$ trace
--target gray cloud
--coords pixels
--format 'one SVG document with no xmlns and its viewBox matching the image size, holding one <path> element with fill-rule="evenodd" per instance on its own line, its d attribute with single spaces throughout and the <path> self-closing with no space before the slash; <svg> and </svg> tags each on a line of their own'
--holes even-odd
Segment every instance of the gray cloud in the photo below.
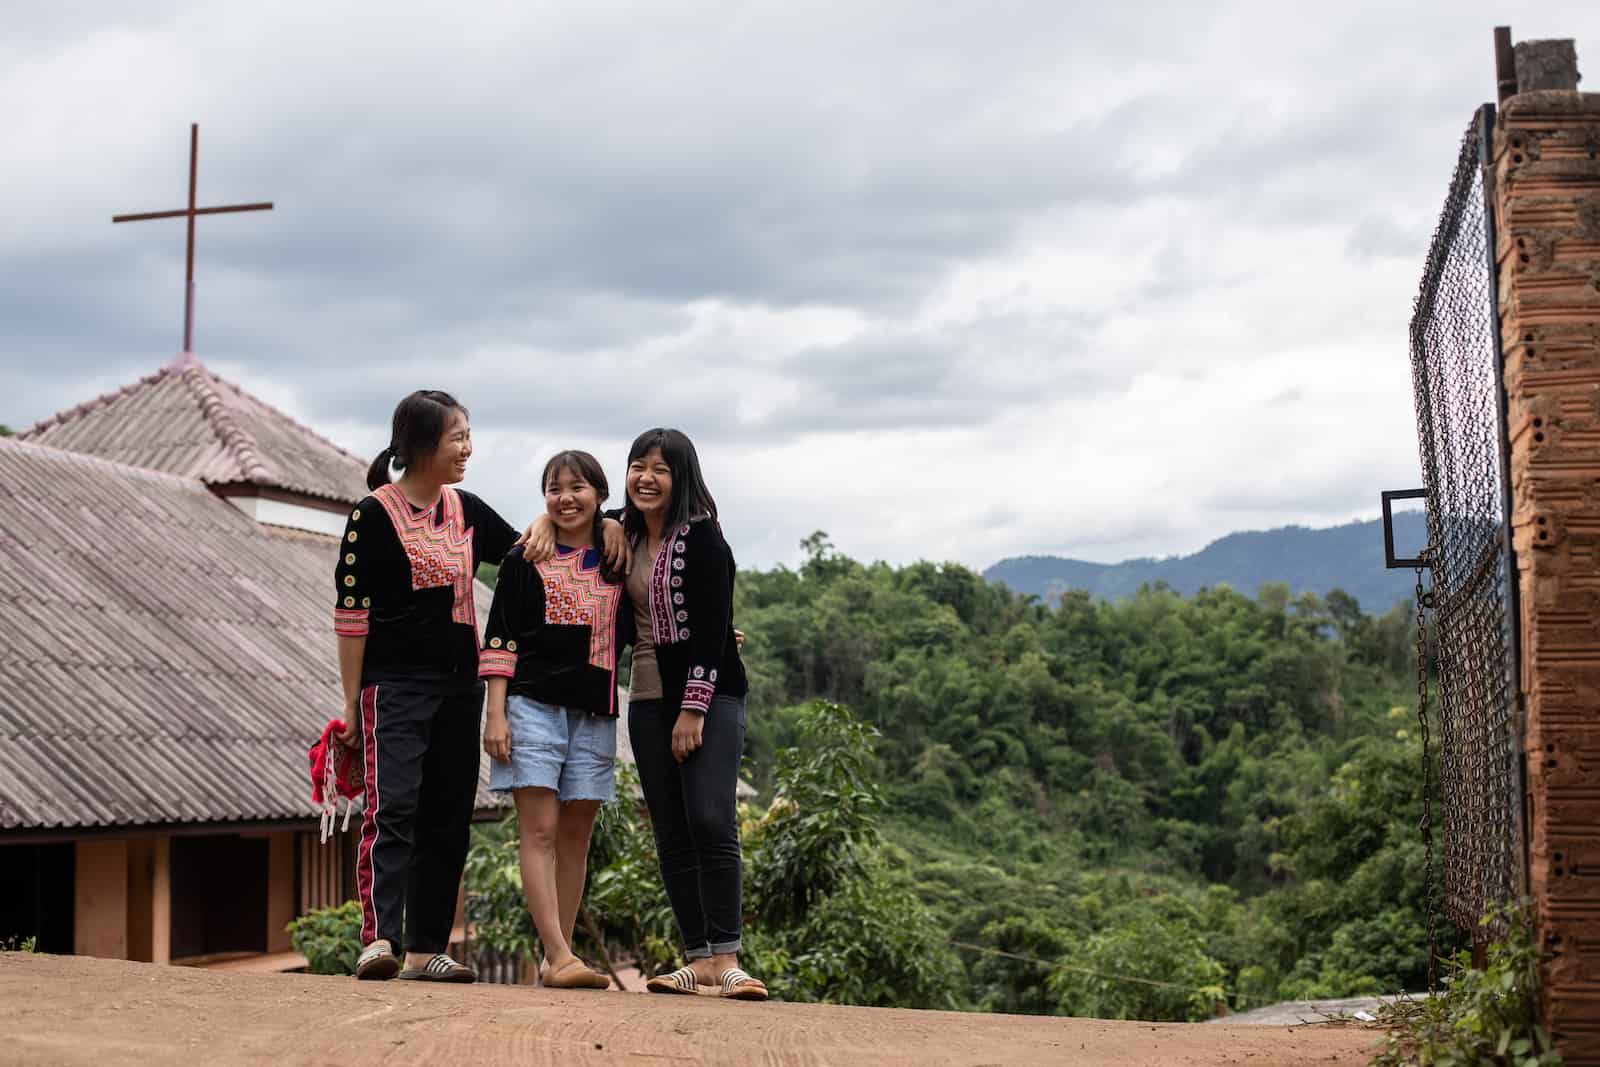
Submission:
<svg viewBox="0 0 1600 1067">
<path fill-rule="evenodd" d="M 976 561 L 1022 549 L 1184 551 L 1248 518 L 1321 514 L 1364 499 L 1375 456 L 1414 464 L 1415 444 L 1395 411 L 1411 286 L 1466 117 L 1489 92 L 1491 5 L 1434 1 L 1401 12 L 1374 2 L 1311 13 L 1248 0 L 1219 5 L 1024 2 L 922 6 L 896 1 L 829 10 L 777 4 L 473 11 L 402 2 L 362 13 L 297 2 L 265 9 L 166 1 L 124 11 L 65 4 L 16 14 L 0 47 L 0 93 L 30 103 L 14 124 L 1 186 L 14 221 L 0 237 L 0 421 L 21 426 L 169 360 L 181 328 L 182 222 L 111 227 L 109 215 L 180 204 L 188 120 L 202 122 L 201 200 L 275 200 L 274 213 L 201 220 L 197 335 L 201 356 L 278 389 L 300 418 L 343 431 L 364 452 L 399 394 L 426 381 L 454 389 L 471 404 L 480 433 L 513 443 L 483 456 L 483 479 L 510 494 L 521 484 L 515 449 L 626 440 L 646 425 L 681 424 L 728 463 L 737 528 L 771 560 L 818 524 L 859 555 L 950 554 Z M 1261 404 L 1300 413 L 1307 448 L 1230 452 L 1225 441 L 1119 436 L 1118 426 L 1179 424 L 1191 394 L 1232 420 L 1256 414 L 1208 386 L 1224 371 L 1264 382 Z M 850 470 L 868 456 L 873 488 L 796 503 L 781 496 L 798 456 Z M 1592 51 L 1600 21 L 1587 4 L 1551 3 L 1520 34 L 1575 34 Z M 1008 498 L 959 503 L 878 460 L 888 453 Z M 1302 376 L 1309 360 L 1347 362 L 1360 385 L 1336 394 Z M 1174 459 L 1183 461 L 1182 506 L 1164 515 L 1146 504 Z M 1119 513 L 1113 524 L 1051 508 L 1052 498 L 1090 498 Z M 1001 447 L 1015 481 L 991 485 L 969 466 Z M 920 516 L 937 537 L 874 521 L 872 507 Z M 1233 481 L 1304 488 L 1258 493 Z M 1126 474 L 1104 478 L 1083 456 Z M 1309 420 L 1324 405 L 1348 417 Z"/>
</svg>

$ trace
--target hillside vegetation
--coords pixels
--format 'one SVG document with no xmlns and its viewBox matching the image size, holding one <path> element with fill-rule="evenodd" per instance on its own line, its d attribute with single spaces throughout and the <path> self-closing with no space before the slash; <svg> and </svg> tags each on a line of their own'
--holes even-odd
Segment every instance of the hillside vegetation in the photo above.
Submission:
<svg viewBox="0 0 1600 1067">
<path fill-rule="evenodd" d="M 745 820 L 747 960 L 786 999 L 1168 1020 L 1199 1019 L 1286 998 L 1416 990 L 1426 982 L 1419 779 L 1411 621 L 1404 606 L 1374 618 L 1344 593 L 1293 596 L 1280 584 L 1250 596 L 1224 587 L 1185 597 L 1156 585 L 1115 603 L 1072 592 L 1052 607 L 1017 596 L 958 565 L 865 566 L 837 553 L 817 534 L 801 568 L 741 573 L 736 608 L 751 685 L 746 774 L 762 793 Z M 661 964 L 675 951 L 646 827 L 628 804 L 609 809 L 596 842 L 589 903 L 610 947 Z M 474 851 L 475 892 L 516 867 L 504 833 Z"/>
</svg>

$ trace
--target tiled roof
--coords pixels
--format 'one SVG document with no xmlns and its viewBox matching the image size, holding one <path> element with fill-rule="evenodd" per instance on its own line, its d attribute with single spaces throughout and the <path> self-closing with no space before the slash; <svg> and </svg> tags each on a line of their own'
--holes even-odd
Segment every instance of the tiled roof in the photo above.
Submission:
<svg viewBox="0 0 1600 1067">
<path fill-rule="evenodd" d="M 182 355 L 161 370 L 130 385 L 50 417 L 17 435 L 23 440 L 201 480 L 209 485 L 248 483 L 350 504 L 364 497 L 366 463 L 216 375 L 190 355 Z"/>
<path fill-rule="evenodd" d="M 341 702 L 331 613 L 335 539 L 259 525 L 195 481 L 28 443 L 0 439 L 0 830 L 288 819 L 311 817 L 306 749 Z M 486 789 L 486 764 L 480 766 L 479 807 L 495 806 Z M 490 592 L 478 586 L 480 629 Z"/>
</svg>

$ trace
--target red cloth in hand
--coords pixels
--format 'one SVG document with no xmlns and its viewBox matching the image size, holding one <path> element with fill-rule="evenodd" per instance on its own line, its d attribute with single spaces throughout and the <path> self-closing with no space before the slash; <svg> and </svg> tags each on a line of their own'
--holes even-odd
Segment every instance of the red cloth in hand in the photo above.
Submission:
<svg viewBox="0 0 1600 1067">
<path fill-rule="evenodd" d="M 330 719 L 317 742 L 309 750 L 310 772 L 313 803 L 331 811 L 340 796 L 352 802 L 364 793 L 364 770 L 361 751 L 341 743 L 338 738 L 343 729 L 343 720 Z"/>
</svg>

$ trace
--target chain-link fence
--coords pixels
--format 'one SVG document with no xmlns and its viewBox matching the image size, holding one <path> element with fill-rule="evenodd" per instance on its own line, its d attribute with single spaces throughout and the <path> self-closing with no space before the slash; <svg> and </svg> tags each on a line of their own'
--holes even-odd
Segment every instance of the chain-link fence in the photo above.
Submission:
<svg viewBox="0 0 1600 1067">
<path fill-rule="evenodd" d="M 1458 927 L 1478 933 L 1478 920 L 1489 910 L 1520 896 L 1522 880 L 1521 781 L 1515 718 L 1517 689 L 1515 593 L 1507 535 L 1505 451 L 1493 265 L 1493 216 L 1486 211 L 1483 159 L 1494 114 L 1487 105 L 1465 132 L 1457 167 L 1428 257 L 1411 325 L 1411 356 L 1421 455 L 1426 486 L 1439 678 L 1439 804 L 1442 823 L 1444 910 Z"/>
</svg>

